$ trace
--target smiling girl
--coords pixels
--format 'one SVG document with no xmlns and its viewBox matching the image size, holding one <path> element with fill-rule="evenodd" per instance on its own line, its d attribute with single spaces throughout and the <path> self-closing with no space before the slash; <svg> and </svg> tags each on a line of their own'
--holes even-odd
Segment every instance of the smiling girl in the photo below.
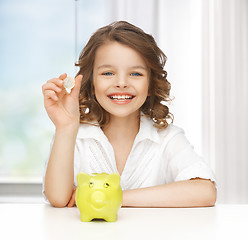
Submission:
<svg viewBox="0 0 248 240">
<path fill-rule="evenodd" d="M 170 101 L 170 85 L 166 78 L 168 74 L 163 70 L 166 60 L 166 56 L 159 48 L 151 35 L 147 34 L 137 27 L 121 20 L 101 28 L 94 33 L 83 50 L 76 65 L 81 67 L 75 79 L 75 86 L 69 95 L 63 87 L 63 80 L 68 76 L 64 73 L 58 78 L 53 78 L 43 85 L 44 105 L 48 115 L 55 125 L 56 129 L 49 159 L 46 164 L 46 170 L 44 178 L 43 191 L 50 203 L 56 207 L 74 206 L 75 198 L 76 177 L 79 172 L 94 173 L 104 172 L 109 173 L 118 172 L 121 177 L 121 186 L 123 190 L 123 201 L 122 206 L 145 207 L 189 207 L 214 206 L 216 198 L 215 178 L 210 168 L 195 152 L 186 138 L 182 129 L 172 124 L 173 117 L 166 105 L 160 102 Z"/>
</svg>

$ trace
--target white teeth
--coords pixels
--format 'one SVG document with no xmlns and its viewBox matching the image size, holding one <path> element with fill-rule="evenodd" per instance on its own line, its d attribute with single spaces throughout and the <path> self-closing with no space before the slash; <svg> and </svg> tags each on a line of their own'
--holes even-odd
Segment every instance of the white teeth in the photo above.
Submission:
<svg viewBox="0 0 248 240">
<path fill-rule="evenodd" d="M 132 99 L 133 97 L 129 95 L 114 95 L 109 97 L 112 99 L 123 100 L 129 99 Z"/>
</svg>

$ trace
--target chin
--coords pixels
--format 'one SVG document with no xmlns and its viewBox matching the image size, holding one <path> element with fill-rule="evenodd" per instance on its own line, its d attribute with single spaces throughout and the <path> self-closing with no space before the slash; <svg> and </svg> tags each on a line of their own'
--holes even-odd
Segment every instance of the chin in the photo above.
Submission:
<svg viewBox="0 0 248 240">
<path fill-rule="evenodd" d="M 112 110 L 113 111 L 108 111 L 110 115 L 110 117 L 121 118 L 125 118 L 129 117 L 130 118 L 132 116 L 138 116 L 140 112 L 140 110 L 131 111 L 121 110 L 114 111 Z"/>
</svg>

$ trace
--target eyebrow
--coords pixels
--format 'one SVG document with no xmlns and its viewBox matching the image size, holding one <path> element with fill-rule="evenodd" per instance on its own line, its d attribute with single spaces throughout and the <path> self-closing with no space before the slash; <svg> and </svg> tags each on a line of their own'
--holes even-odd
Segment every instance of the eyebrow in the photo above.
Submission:
<svg viewBox="0 0 248 240">
<path fill-rule="evenodd" d="M 99 66 L 98 65 L 97 69 L 104 68 L 114 67 L 112 65 L 104 64 Z"/>
<path fill-rule="evenodd" d="M 142 66 L 140 65 L 136 65 L 138 66 L 133 66 L 130 68 L 135 69 L 140 69 L 147 70 L 147 67 Z"/>
<path fill-rule="evenodd" d="M 145 67 L 141 65 L 134 65 L 136 66 L 131 66 L 130 69 L 140 69 L 147 70 L 147 67 Z M 106 68 L 115 67 L 112 65 L 108 64 L 104 64 L 99 66 L 98 65 L 97 69 Z"/>
</svg>

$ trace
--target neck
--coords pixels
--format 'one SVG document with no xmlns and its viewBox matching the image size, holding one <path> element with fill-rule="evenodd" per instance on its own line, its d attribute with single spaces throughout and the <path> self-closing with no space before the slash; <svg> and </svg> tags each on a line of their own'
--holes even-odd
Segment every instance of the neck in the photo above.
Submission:
<svg viewBox="0 0 248 240">
<path fill-rule="evenodd" d="M 139 116 L 135 115 L 133 115 L 125 118 L 111 117 L 110 120 L 109 124 L 105 127 L 103 129 L 104 134 L 106 135 L 110 142 L 113 139 L 118 139 L 135 138 L 139 130 L 140 121 Z"/>
</svg>

